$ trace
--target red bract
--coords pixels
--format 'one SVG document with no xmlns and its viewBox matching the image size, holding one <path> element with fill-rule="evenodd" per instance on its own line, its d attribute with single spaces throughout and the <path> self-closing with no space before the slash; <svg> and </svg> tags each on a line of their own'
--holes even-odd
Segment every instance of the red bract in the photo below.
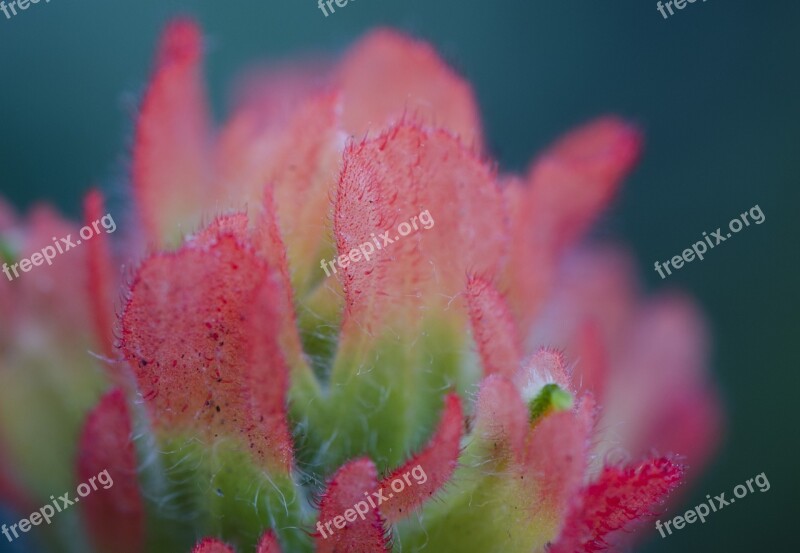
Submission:
<svg viewBox="0 0 800 553">
<path fill-rule="evenodd" d="M 486 375 L 497 374 L 512 376 L 518 367 L 522 354 L 522 346 L 519 332 L 509 308 L 502 296 L 492 284 L 479 277 L 472 277 L 469 281 L 466 291 L 472 328 Z"/>
<path fill-rule="evenodd" d="M 331 480 L 327 490 L 320 502 L 319 523 L 333 533 L 329 536 L 321 534 L 326 530 L 319 530 L 315 535 L 318 553 L 335 553 L 339 551 L 351 551 L 355 553 L 373 553 L 388 550 L 380 508 L 372 508 L 363 520 L 359 518 L 340 529 L 330 526 L 330 522 L 339 517 L 344 520 L 345 511 L 353 508 L 355 504 L 364 500 L 372 491 L 377 489 L 377 474 L 374 464 L 368 459 L 357 459 L 342 467 Z"/>
<path fill-rule="evenodd" d="M 388 490 L 393 480 L 400 478 L 417 466 L 424 467 L 427 473 L 425 482 L 419 482 L 400 493 L 393 494 L 397 496 L 381 510 L 389 522 L 396 522 L 409 515 L 432 497 L 449 481 L 457 464 L 463 427 L 463 415 L 460 401 L 457 395 L 449 395 L 445 400 L 444 411 L 437 430 L 424 450 L 418 453 L 403 465 L 390 473 L 381 482 L 381 487 Z"/>
<path fill-rule="evenodd" d="M 370 330 L 382 320 L 391 319 L 392 311 L 398 309 L 410 310 L 434 302 L 445 302 L 465 290 L 467 271 L 496 274 L 506 248 L 507 236 L 500 192 L 489 168 L 449 133 L 439 130 L 432 131 L 416 124 L 401 122 L 377 138 L 350 145 L 344 152 L 334 213 L 334 228 L 339 252 L 346 253 L 388 230 L 391 242 L 371 260 L 349 265 L 342 276 L 347 302 L 346 317 L 354 318 Z M 420 232 L 398 239 L 397 224 L 426 209 L 430 210 L 438 232 Z M 414 321 L 420 314 L 412 310 L 408 316 Z"/>
<path fill-rule="evenodd" d="M 278 342 L 281 322 L 280 305 L 287 306 L 280 276 L 259 257 L 249 242 L 246 217 L 234 215 L 217 219 L 177 252 L 154 255 L 143 262 L 134 278 L 122 318 L 121 350 L 135 371 L 139 388 L 148 406 L 155 426 L 163 432 L 195 432 L 213 441 L 221 437 L 239 436 L 265 465 L 289 471 L 292 455 L 285 413 L 287 366 Z"/>
<path fill-rule="evenodd" d="M 206 114 L 206 101 L 200 71 L 202 56 L 201 33 L 192 21 L 180 20 L 171 24 L 162 40 L 152 81 L 143 101 L 136 132 L 132 174 L 135 194 L 145 232 L 146 243 L 161 245 L 174 242 L 182 232 L 190 230 L 198 223 L 210 185 L 209 158 L 210 128 Z"/>
<path fill-rule="evenodd" d="M 105 395 L 86 421 L 80 440 L 80 454 L 78 460 L 78 481 L 86 483 L 105 470 L 113 483 L 106 489 L 99 489 L 84 498 L 81 504 L 90 535 L 98 552 L 103 553 L 134 553 L 142 550 L 144 542 L 144 509 L 138 486 L 136 455 L 132 440 L 132 426 L 122 391 L 116 390 Z"/>
<path fill-rule="evenodd" d="M 415 114 L 426 124 L 447 129 L 459 137 L 469 146 L 481 141 L 481 126 L 479 114 L 471 87 L 443 62 L 431 46 L 388 30 L 377 30 L 366 37 L 346 55 L 337 72 L 336 84 L 341 87 L 343 99 L 343 126 L 350 135 L 360 136 L 370 131 L 376 132 L 399 121 L 406 114 Z"/>
<path fill-rule="evenodd" d="M 653 506 L 661 504 L 667 495 L 679 484 L 683 471 L 682 467 L 664 458 L 657 458 L 629 468 L 606 467 L 594 483 L 587 486 L 573 507 L 559 541 L 550 549 L 550 553 L 570 553 L 583 552 L 590 553 L 605 550 L 609 545 L 605 540 L 608 535 L 651 513 Z"/>
<path fill-rule="evenodd" d="M 118 284 L 114 271 L 114 262 L 111 251 L 110 242 L 107 234 L 99 234 L 87 243 L 88 278 L 89 300 L 91 304 L 94 330 L 100 345 L 100 352 L 110 358 L 113 354 L 113 338 L 114 294 L 117 288 Z M 100 219 L 105 213 L 103 195 L 97 190 L 88 193 L 84 202 L 84 221 L 87 225 Z"/>
</svg>

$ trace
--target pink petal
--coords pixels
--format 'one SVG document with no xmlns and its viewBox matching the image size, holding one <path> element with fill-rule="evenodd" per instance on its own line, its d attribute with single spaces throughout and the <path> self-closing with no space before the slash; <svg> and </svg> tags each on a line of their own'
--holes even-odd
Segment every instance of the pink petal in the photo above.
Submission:
<svg viewBox="0 0 800 553">
<path fill-rule="evenodd" d="M 372 553 L 389 551 L 382 518 L 378 509 L 369 509 L 363 521 L 359 515 L 354 522 L 346 522 L 345 528 L 337 529 L 332 523 L 328 529 L 326 525 L 337 517 L 343 517 L 346 511 L 353 509 L 355 504 L 361 502 L 368 504 L 367 498 L 373 490 L 377 490 L 377 472 L 373 462 L 368 459 L 358 459 L 350 462 L 338 470 L 331 480 L 320 502 L 320 514 L 315 535 L 318 553 L 334 553 L 347 551 L 349 553 Z M 323 537 L 321 526 L 327 537 Z"/>
<path fill-rule="evenodd" d="M 106 471 L 113 485 L 106 489 L 102 484 L 81 500 L 80 504 L 89 535 L 98 553 L 136 553 L 144 550 L 145 530 L 144 509 L 137 478 L 137 459 L 132 437 L 132 427 L 124 396 L 121 390 L 117 389 L 106 394 L 87 418 L 80 437 L 77 470 L 78 480 L 88 485 L 97 475 Z"/>
<path fill-rule="evenodd" d="M 706 369 L 708 358 L 708 330 L 700 312 L 690 299 L 678 295 L 669 295 L 654 300 L 644 308 L 634 322 L 631 330 L 630 345 L 622 354 L 618 369 L 609 386 L 606 422 L 615 428 L 615 437 L 635 454 L 642 455 L 654 449 L 685 456 L 689 465 L 695 467 L 702 465 L 718 445 L 722 423 L 720 402 L 710 382 Z"/>
<path fill-rule="evenodd" d="M 581 326 L 577 340 L 578 362 L 573 378 L 578 388 L 592 393 L 594 397 L 602 398 L 605 390 L 605 386 L 609 376 L 609 365 L 607 348 L 603 340 L 599 326 L 593 321 L 588 320 Z"/>
<path fill-rule="evenodd" d="M 628 468 L 606 467 L 596 481 L 584 490 L 582 500 L 576 504 L 570 514 L 561 536 L 549 553 L 588 553 L 606 550 L 609 546 L 606 540 L 611 537 L 613 532 L 623 529 L 630 524 L 649 515 L 653 507 L 663 502 L 670 492 L 680 484 L 684 469 L 665 458 L 656 458 Z"/>
<path fill-rule="evenodd" d="M 262 196 L 261 210 L 257 219 L 254 235 L 254 243 L 259 252 L 270 265 L 277 268 L 280 272 L 282 281 L 291 289 L 289 275 L 289 269 L 285 247 L 279 226 L 278 218 L 274 198 L 274 188 L 266 187 Z M 288 299 L 293 302 L 291 294 Z"/>
<path fill-rule="evenodd" d="M 200 30 L 192 20 L 179 19 L 172 22 L 165 31 L 160 44 L 156 68 L 144 98 L 136 126 L 132 168 L 134 195 L 149 241 L 156 244 L 174 243 L 174 238 L 195 228 L 207 196 L 210 182 L 209 145 L 211 134 L 204 90 L 201 81 L 202 43 Z"/>
<path fill-rule="evenodd" d="M 558 250 L 571 243 L 583 233 L 613 197 L 623 177 L 629 172 L 639 155 L 641 144 L 640 132 L 632 125 L 613 117 L 603 117 L 575 130 L 560 140 L 533 165 L 528 178 L 530 187 L 528 199 L 535 212 L 529 214 L 531 229 L 536 226 L 539 239 L 547 239 L 548 245 Z"/>
<path fill-rule="evenodd" d="M 543 386 L 554 383 L 564 390 L 572 390 L 571 380 L 568 374 L 563 354 L 559 351 L 546 348 L 540 348 L 537 352 L 526 358 L 515 375 L 515 381 L 520 389 L 529 391 L 526 395 L 532 397 L 536 395 Z"/>
<path fill-rule="evenodd" d="M 388 29 L 380 29 L 369 34 L 351 50 L 342 62 L 339 76 L 345 104 L 343 113 L 345 129 L 352 135 L 360 137 L 369 131 L 376 132 L 402 119 L 407 113 L 424 123 L 450 129 L 470 144 L 481 142 L 481 128 L 479 114 L 471 86 L 442 61 L 431 46 Z"/>
<path fill-rule="evenodd" d="M 221 541 L 211 538 L 205 538 L 196 545 L 192 551 L 192 553 L 235 553 L 234 549 Z"/>
<path fill-rule="evenodd" d="M 233 88 L 233 104 L 235 109 L 220 131 L 216 141 L 215 161 L 218 168 L 218 187 L 249 190 L 259 192 L 257 188 L 267 184 L 258 168 L 273 163 L 264 155 L 276 140 L 280 141 L 284 130 L 296 115 L 328 82 L 328 68 L 317 59 L 299 62 L 294 58 L 290 63 L 267 67 L 259 67 L 246 71 Z"/>
<path fill-rule="evenodd" d="M 576 359 L 580 368 L 581 347 L 577 340 L 581 335 L 581 328 L 588 323 L 596 326 L 605 347 L 612 359 L 612 369 L 616 360 L 614 356 L 630 342 L 630 329 L 640 298 L 640 286 L 635 277 L 637 267 L 628 254 L 612 246 L 598 245 L 579 249 L 566 257 L 557 275 L 558 285 L 550 295 L 550 301 L 535 324 L 530 339 L 530 343 L 546 343 L 564 349 L 570 359 Z"/>
<path fill-rule="evenodd" d="M 688 299 L 673 294 L 654 300 L 637 309 L 639 287 L 633 278 L 634 268 L 629 258 L 614 248 L 602 247 L 587 251 L 580 251 L 569 257 L 558 277 L 559 285 L 534 328 L 531 342 L 556 344 L 577 361 L 573 379 L 576 386 L 594 391 L 605 407 L 600 428 L 598 457 L 602 458 L 618 447 L 635 456 L 649 455 L 654 451 L 681 454 L 693 469 L 689 476 L 699 470 L 718 445 L 722 427 L 722 409 L 707 372 L 708 350 L 708 332 L 699 311 Z M 587 326 L 595 327 L 595 337 L 587 337 Z M 608 361 L 596 358 L 602 354 Z"/>
<path fill-rule="evenodd" d="M 252 205 L 261 205 L 265 187 L 270 187 L 278 215 L 277 222 L 287 248 L 295 285 L 302 294 L 310 284 L 319 278 L 321 250 L 329 251 L 331 238 L 330 204 L 343 145 L 339 129 L 340 102 L 336 93 L 324 92 L 310 96 L 298 104 L 284 120 L 261 123 L 259 111 L 247 108 L 237 113 L 221 135 L 219 160 L 221 176 L 219 180 L 225 194 L 222 205 L 239 205 L 247 200 Z"/>
<path fill-rule="evenodd" d="M 231 102 L 235 107 L 232 114 L 219 133 L 215 159 L 220 170 L 219 179 L 221 184 L 242 182 L 241 177 L 254 176 L 253 169 L 264 163 L 271 164 L 270 160 L 263 159 L 264 147 L 281 138 L 283 131 L 305 106 L 314 102 L 314 98 L 330 88 L 330 64 L 315 53 L 312 57 L 298 60 L 295 56 L 290 61 L 247 69 L 234 83 Z"/>
<path fill-rule="evenodd" d="M 332 236 L 331 199 L 335 192 L 336 181 L 335 176 L 341 160 L 342 139 L 339 135 L 340 100 L 337 94 L 327 93 L 315 97 L 301 107 L 283 131 L 283 136 L 273 155 L 274 164 L 267 168 L 264 182 L 274 185 L 274 197 L 278 222 L 287 247 L 289 262 L 296 274 L 296 284 L 302 291 L 319 278 L 319 258 L 332 250 L 325 244 L 330 244 Z"/>
<path fill-rule="evenodd" d="M 282 314 L 274 308 L 275 304 L 276 287 L 267 282 L 259 287 L 253 303 L 259 308 L 252 309 L 245 323 L 245 333 L 250 336 L 249 345 L 249 358 L 245 368 L 245 382 L 252 399 L 253 419 L 258 422 L 255 428 L 255 435 L 264 435 L 267 451 L 255 451 L 262 457 L 277 456 L 286 471 L 290 469 L 293 456 L 292 442 L 287 420 L 286 402 L 289 388 L 289 375 L 281 348 L 276 337 Z"/>
<path fill-rule="evenodd" d="M 575 411 L 566 411 L 549 414 L 537 423 L 527 438 L 525 463 L 527 472 L 536 484 L 537 494 L 541 502 L 538 507 L 557 520 L 562 519 L 568 507 L 580 488 L 588 465 L 589 441 L 594 422 L 594 401 L 585 398 Z"/>
<path fill-rule="evenodd" d="M 347 304 L 347 315 L 354 317 L 367 329 L 401 309 L 418 316 L 415 310 L 423 304 L 437 303 L 444 306 L 465 289 L 467 272 L 492 275 L 497 273 L 507 242 L 502 200 L 491 171 L 452 136 L 441 130 L 426 130 L 416 125 L 401 123 L 377 138 L 350 145 L 345 152 L 334 213 L 334 226 L 339 254 L 344 255 L 364 244 L 378 240 L 382 249 L 377 249 L 368 261 L 364 259 L 341 270 Z M 398 226 L 426 210 L 434 223 L 427 231 L 421 226 L 395 241 Z M 383 247 L 380 235 L 387 232 L 392 243 Z"/>
<path fill-rule="evenodd" d="M 521 462 L 523 458 L 524 442 L 528 427 L 528 418 L 527 409 L 516 387 L 509 379 L 495 374 L 487 378 L 482 382 L 477 401 L 473 434 L 475 438 L 492 446 L 489 458 L 499 461 Z"/>
<path fill-rule="evenodd" d="M 240 371 L 245 364 L 241 321 L 256 288 L 257 280 L 266 278 L 267 268 L 233 237 L 223 236 L 206 250 L 186 247 L 175 253 L 154 255 L 144 261 L 134 277 L 129 300 L 122 317 L 122 349 L 127 359 L 134 365 L 142 394 L 154 412 L 156 422 L 168 428 L 176 425 L 189 426 L 196 420 L 204 420 L 200 427 L 224 426 L 224 422 L 215 422 L 215 406 L 242 406 L 244 393 Z M 225 414 L 229 422 L 235 414 Z"/>
<path fill-rule="evenodd" d="M 503 297 L 489 281 L 480 277 L 470 277 L 467 289 L 467 297 L 472 328 L 484 368 L 483 375 L 500 374 L 512 377 L 518 369 L 521 359 L 521 342 L 516 325 L 509 308 Z"/>
<path fill-rule="evenodd" d="M 438 492 L 451 477 L 457 464 L 464 423 L 460 399 L 457 394 L 449 394 L 445 399 L 445 408 L 437 430 L 424 450 L 387 476 L 381 482 L 381 488 L 389 491 L 393 480 L 400 479 L 418 465 L 427 477 L 426 481 L 408 486 L 400 493 L 394 493 L 394 497 L 381 507 L 381 512 L 389 522 L 395 523 L 408 516 Z"/>
<path fill-rule="evenodd" d="M 262 385 L 267 379 L 284 383 L 287 367 L 276 343 L 282 318 L 274 309 L 285 299 L 279 278 L 238 235 L 228 234 L 226 229 L 231 219 L 218 219 L 177 252 L 156 254 L 145 260 L 135 275 L 122 317 L 121 349 L 134 368 L 141 392 L 159 429 L 172 432 L 192 431 L 213 441 L 217 435 L 228 436 L 238 433 L 261 460 L 272 467 L 287 470 L 289 465 L 286 421 L 278 413 L 285 413 L 284 403 L 277 405 L 275 396 Z M 257 365 L 253 361 L 254 355 L 265 355 Z"/>
<path fill-rule="evenodd" d="M 254 233 L 254 244 L 257 251 L 277 273 L 277 277 L 284 292 L 284 300 L 279 303 L 279 310 L 282 323 L 282 330 L 280 334 L 280 342 L 291 367 L 295 367 L 305 363 L 303 351 L 297 328 L 296 314 L 294 306 L 295 302 L 290 276 L 288 261 L 286 257 L 286 250 L 278 224 L 272 189 L 266 187 L 263 197 L 262 209 L 258 216 Z"/>
<path fill-rule="evenodd" d="M 51 265 L 44 263 L 24 274 L 20 269 L 20 278 L 7 284 L 15 286 L 14 301 L 20 308 L 19 315 L 11 319 L 23 329 L 30 322 L 41 331 L 52 333 L 52 337 L 64 337 L 66 343 L 86 344 L 91 337 L 87 329 L 92 329 L 89 305 L 87 279 L 87 248 L 78 235 L 79 227 L 63 218 L 50 207 L 42 205 L 32 209 L 18 254 L 18 259 L 27 258 L 47 247 L 53 247 L 56 254 Z M 60 254 L 54 246 L 55 242 L 63 244 L 60 239 L 69 237 L 74 244 Z"/>
<path fill-rule="evenodd" d="M 638 131 L 627 123 L 612 117 L 606 117 L 594 121 L 572 132 L 560 140 L 531 167 L 526 190 L 514 184 L 507 188 L 507 202 L 517 204 L 512 213 L 512 249 L 510 273 L 515 292 L 514 301 L 524 322 L 528 322 L 541 307 L 541 303 L 551 286 L 557 257 L 587 230 L 613 197 L 622 179 L 632 167 L 639 154 L 641 139 Z"/>
<path fill-rule="evenodd" d="M 256 553 L 282 553 L 279 543 L 273 531 L 267 531 L 263 536 L 258 545 Z"/>
<path fill-rule="evenodd" d="M 92 319 L 97 342 L 103 355 L 108 358 L 113 357 L 113 342 L 115 293 L 117 282 L 114 271 L 114 262 L 111 252 L 110 240 L 107 233 L 99 232 L 88 241 L 87 248 L 89 299 L 91 303 Z M 87 226 L 105 216 L 104 199 L 102 193 L 98 190 L 92 190 L 87 195 L 84 201 L 84 221 Z"/>
</svg>

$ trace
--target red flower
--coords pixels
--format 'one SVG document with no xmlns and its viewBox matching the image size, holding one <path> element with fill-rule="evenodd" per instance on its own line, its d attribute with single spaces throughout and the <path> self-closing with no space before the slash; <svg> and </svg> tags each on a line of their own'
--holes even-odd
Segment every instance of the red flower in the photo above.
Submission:
<svg viewBox="0 0 800 553">
<path fill-rule="evenodd" d="M 478 113 L 470 87 L 426 45 L 385 29 L 369 34 L 334 67 L 296 66 L 252 78 L 230 120 L 215 132 L 204 101 L 201 33 L 191 21 L 178 20 L 165 33 L 136 127 L 132 169 L 134 223 L 116 249 L 100 234 L 58 267 L 73 279 L 55 279 L 49 266 L 0 287 L 0 306 L 13 316 L 0 332 L 0 378 L 7 380 L 39 359 L 38 348 L 72 356 L 92 398 L 98 397 L 87 346 L 100 354 L 112 389 L 89 414 L 77 441 L 78 480 L 108 469 L 115 487 L 91 494 L 79 509 L 97 552 L 184 551 L 202 535 L 214 535 L 244 551 L 385 551 L 395 542 L 410 550 L 591 552 L 618 545 L 631 535 L 619 531 L 648 516 L 677 487 L 686 469 L 674 453 L 696 468 L 712 453 L 720 423 L 718 402 L 705 374 L 705 335 L 699 314 L 687 299 L 672 296 L 640 301 L 625 256 L 605 246 L 579 244 L 641 152 L 641 135 L 630 123 L 606 116 L 572 132 L 534 162 L 527 176 L 498 176 L 486 158 Z M 4 405 L 5 389 L 0 385 L 0 432 L 9 453 L 0 457 L 0 494 L 20 504 L 37 502 L 59 488 L 38 486 L 29 494 L 9 485 L 16 473 L 30 483 L 42 466 L 24 466 L 24 438 Z M 46 210 L 22 225 L 0 205 L 0 243 L 20 257 L 70 230 Z M 50 353 L 23 396 L 29 401 L 56 377 Z M 86 407 L 79 402 L 47 415 L 62 418 L 72 437 Z M 196 553 L 233 551 L 222 541 L 206 537 L 195 546 Z M 87 222 L 103 214 L 103 198 L 95 191 L 86 200 Z M 62 296 L 75 281 L 86 287 L 69 299 Z M 320 267 L 335 258 L 335 277 Z M 116 327 L 113 302 L 122 290 Z M 36 429 L 42 415 L 20 425 Z M 621 450 L 632 462 L 612 459 Z"/>
</svg>

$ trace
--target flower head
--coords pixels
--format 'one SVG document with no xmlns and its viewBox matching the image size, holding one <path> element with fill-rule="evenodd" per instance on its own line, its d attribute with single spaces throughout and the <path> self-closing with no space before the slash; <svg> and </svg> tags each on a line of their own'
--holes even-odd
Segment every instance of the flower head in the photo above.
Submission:
<svg viewBox="0 0 800 553">
<path fill-rule="evenodd" d="M 164 33 L 136 126 L 131 175 L 133 206 L 126 240 L 113 244 L 104 235 L 18 281 L 0 281 L 0 302 L 7 319 L 0 331 L 0 498 L 24 511 L 57 491 L 79 483 L 106 469 L 115 484 L 80 503 L 80 514 L 92 547 L 100 553 L 179 551 L 211 552 L 386 551 L 395 543 L 411 550 L 588 552 L 617 547 L 632 536 L 622 532 L 666 500 L 689 468 L 704 464 L 719 432 L 719 405 L 705 375 L 705 336 L 701 317 L 687 298 L 640 298 L 626 257 L 615 249 L 580 242 L 640 155 L 641 137 L 635 126 L 608 115 L 573 131 L 535 160 L 526 176 L 499 175 L 487 157 L 472 89 L 426 45 L 387 29 L 370 33 L 334 67 L 300 65 L 251 78 L 239 105 L 223 127 L 215 130 L 207 111 L 202 78 L 202 34 L 192 21 L 178 19 Z M 44 207 L 23 222 L 0 204 L 0 247 L 12 262 L 69 230 L 71 225 Z M 85 200 L 87 222 L 103 214 L 103 197 L 94 191 Z M 60 465 L 46 478 L 54 458 Z"/>
</svg>

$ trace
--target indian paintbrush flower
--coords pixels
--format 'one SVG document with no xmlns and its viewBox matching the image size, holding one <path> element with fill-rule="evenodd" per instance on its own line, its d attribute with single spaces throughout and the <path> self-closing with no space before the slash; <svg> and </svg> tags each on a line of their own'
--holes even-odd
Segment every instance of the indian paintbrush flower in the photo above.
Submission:
<svg viewBox="0 0 800 553">
<path fill-rule="evenodd" d="M 116 486 L 85 498 L 78 509 L 86 537 L 51 541 L 52 550 L 118 553 L 189 551 L 327 552 L 432 551 L 575 553 L 613 549 L 632 537 L 625 530 L 666 500 L 690 467 L 704 464 L 719 433 L 719 407 L 705 373 L 705 333 L 701 317 L 688 299 L 674 295 L 642 300 L 626 256 L 608 246 L 580 242 L 640 155 L 641 133 L 629 123 L 607 115 L 568 134 L 534 161 L 526 176 L 499 175 L 487 157 L 473 92 L 427 45 L 386 29 L 372 32 L 332 67 L 298 65 L 251 77 L 231 118 L 217 130 L 210 121 L 202 85 L 202 36 L 194 23 L 181 18 L 167 27 L 136 124 L 131 167 L 132 207 L 123 241 L 102 236 L 13 282 L 0 282 L 0 499 L 25 514 L 52 494 L 107 469 Z M 74 228 L 48 208 L 39 208 L 25 221 L 0 204 L 0 253 L 11 262 Z M 327 278 L 318 261 L 344 255 L 426 209 L 436 220 L 435 229 L 410 235 Z M 318 528 L 417 467 L 427 477 L 329 533 Z M 84 201 L 87 222 L 105 213 L 103 196 L 95 190 Z"/>
</svg>

